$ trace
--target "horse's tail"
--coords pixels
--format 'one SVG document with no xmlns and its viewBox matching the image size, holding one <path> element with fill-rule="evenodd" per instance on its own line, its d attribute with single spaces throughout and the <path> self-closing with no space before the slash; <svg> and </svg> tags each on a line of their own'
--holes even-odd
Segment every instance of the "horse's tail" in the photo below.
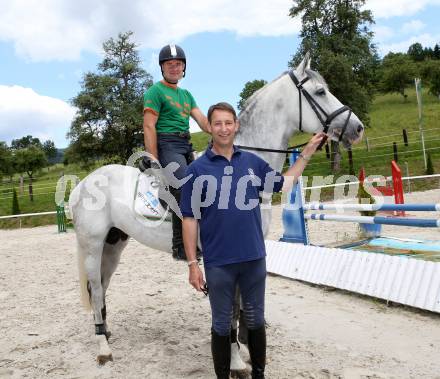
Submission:
<svg viewBox="0 0 440 379">
<path fill-rule="evenodd" d="M 85 266 L 85 257 L 83 249 L 77 243 L 77 250 L 78 268 L 80 287 L 81 302 L 84 307 L 87 311 L 92 311 L 91 303 L 90 294 L 88 290 L 88 281 L 87 274 Z"/>
</svg>

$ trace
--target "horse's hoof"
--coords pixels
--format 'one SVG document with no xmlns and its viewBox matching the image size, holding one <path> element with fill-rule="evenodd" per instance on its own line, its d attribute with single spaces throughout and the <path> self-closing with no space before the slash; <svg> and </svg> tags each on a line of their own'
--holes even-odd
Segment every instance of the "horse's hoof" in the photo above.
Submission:
<svg viewBox="0 0 440 379">
<path fill-rule="evenodd" d="M 234 371 L 239 371 L 246 370 L 246 364 L 242 359 L 239 352 L 239 348 L 237 343 L 232 343 L 231 346 L 231 358 L 230 369 Z"/>
<path fill-rule="evenodd" d="M 108 341 L 112 334 L 110 331 L 106 331 L 105 334 L 107 341 Z"/>
<path fill-rule="evenodd" d="M 250 372 L 246 370 L 231 370 L 230 374 L 231 378 L 242 379 L 246 379 L 250 378 Z"/>
<path fill-rule="evenodd" d="M 99 365 L 104 365 L 108 362 L 113 360 L 112 354 L 106 355 L 101 354 L 97 356 L 97 361 Z"/>
<path fill-rule="evenodd" d="M 98 363 L 101 365 L 113 360 L 112 356 L 112 352 L 110 348 L 105 335 L 101 334 L 102 335 L 95 335 L 95 338 L 98 343 L 99 348 L 97 358 Z"/>
</svg>

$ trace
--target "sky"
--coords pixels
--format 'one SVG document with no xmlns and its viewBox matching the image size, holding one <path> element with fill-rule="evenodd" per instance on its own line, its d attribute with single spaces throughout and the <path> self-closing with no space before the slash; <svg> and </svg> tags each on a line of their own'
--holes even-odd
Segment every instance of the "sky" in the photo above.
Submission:
<svg viewBox="0 0 440 379">
<path fill-rule="evenodd" d="M 75 0 L 0 0 L 0 140 L 9 143 L 13 140 L 29 134 L 42 140 L 53 140 L 57 148 L 66 148 L 70 142 L 65 138 L 76 111 L 70 101 L 81 89 L 80 82 L 84 73 L 95 70 L 102 57 L 102 43 L 120 32 L 132 30 L 145 68 L 157 82 L 162 77 L 157 61 L 159 49 L 167 43 L 176 43 L 185 50 L 187 57 L 187 75 L 179 85 L 191 91 L 204 114 L 212 103 L 226 101 L 236 106 L 245 82 L 256 79 L 272 80 L 287 69 L 287 63 L 298 48 L 301 20 L 289 18 L 288 13 L 294 2 L 289 0 L 188 0 L 184 2 L 173 0 Z M 405 52 L 414 41 L 430 47 L 440 42 L 440 0 L 367 0 L 365 7 L 373 12 L 376 23 L 371 27 L 375 34 L 374 40 L 382 57 L 389 52 Z M 191 124 L 191 131 L 198 131 L 197 125 Z"/>
</svg>

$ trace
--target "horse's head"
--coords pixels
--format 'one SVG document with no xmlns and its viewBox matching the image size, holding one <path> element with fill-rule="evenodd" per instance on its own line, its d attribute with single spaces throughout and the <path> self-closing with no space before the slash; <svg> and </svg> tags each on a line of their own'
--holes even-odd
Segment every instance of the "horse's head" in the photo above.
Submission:
<svg viewBox="0 0 440 379">
<path fill-rule="evenodd" d="M 315 133 L 324 130 L 332 140 L 341 141 L 346 148 L 360 141 L 362 138 L 364 127 L 362 123 L 358 118 L 348 107 L 343 105 L 329 90 L 327 84 L 320 74 L 310 69 L 310 57 L 308 52 L 302 61 L 295 70 L 289 72 L 289 75 L 299 92 L 299 100 L 300 104 L 298 109 L 299 115 L 299 126 L 300 130 L 308 133 Z"/>
</svg>

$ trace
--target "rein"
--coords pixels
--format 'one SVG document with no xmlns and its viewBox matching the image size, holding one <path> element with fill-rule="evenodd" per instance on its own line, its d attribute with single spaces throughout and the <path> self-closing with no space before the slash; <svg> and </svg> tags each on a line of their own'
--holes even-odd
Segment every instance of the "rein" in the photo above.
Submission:
<svg viewBox="0 0 440 379">
<path fill-rule="evenodd" d="M 349 107 L 344 105 L 330 114 L 327 113 L 303 86 L 311 77 L 306 76 L 303 80 L 299 81 L 292 70 L 287 73 L 295 85 L 299 92 L 299 110 L 300 112 L 299 129 L 302 133 L 302 94 L 304 96 L 314 112 L 323 127 L 323 132 L 327 134 L 332 121 L 339 115 L 347 111 L 348 114 L 339 137 L 338 142 L 340 142 L 345 132 L 352 113 L 352 111 Z M 285 150 L 245 146 L 237 145 L 238 148 L 249 150 L 287 154 L 291 153 L 293 149 L 305 146 L 307 143 L 302 144 L 289 147 Z M 324 138 L 318 147 L 318 150 L 321 150 L 327 138 Z"/>
<path fill-rule="evenodd" d="M 293 153 L 292 152 L 293 150 L 304 146 L 307 145 L 307 142 L 302 144 L 288 147 L 286 150 L 274 149 L 265 148 L 257 147 L 244 146 L 240 145 L 234 145 L 237 147 L 244 150 L 251 150 L 256 151 L 271 152 L 285 154 Z"/>
</svg>

